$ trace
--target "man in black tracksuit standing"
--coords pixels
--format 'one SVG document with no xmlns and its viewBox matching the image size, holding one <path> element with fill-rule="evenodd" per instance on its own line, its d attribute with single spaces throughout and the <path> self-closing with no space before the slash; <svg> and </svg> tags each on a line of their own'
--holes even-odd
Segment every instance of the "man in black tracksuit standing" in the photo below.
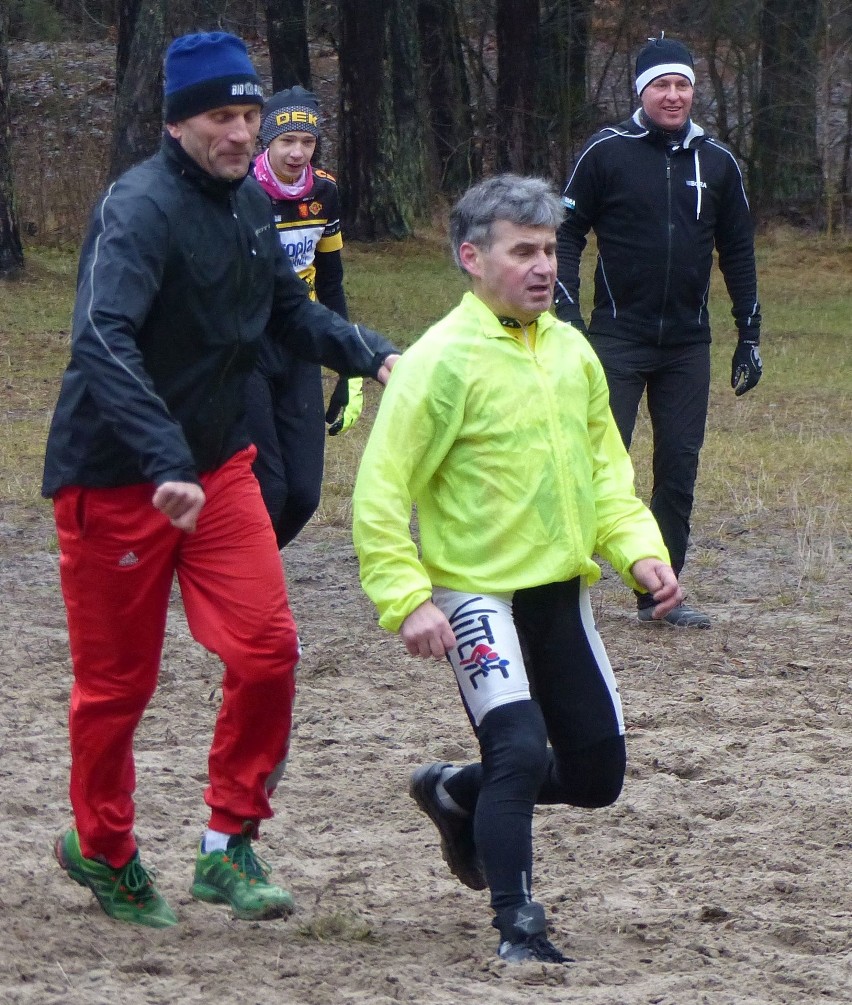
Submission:
<svg viewBox="0 0 852 1005">
<path fill-rule="evenodd" d="M 557 317 L 585 330 L 604 367 L 610 390 L 611 408 L 625 444 L 629 447 L 640 400 L 645 390 L 653 431 L 653 488 L 650 502 L 678 576 L 685 562 L 699 453 L 706 423 L 710 375 L 708 296 L 714 246 L 726 284 L 739 337 L 732 361 L 732 386 L 738 396 L 757 385 L 762 372 L 759 350 L 761 313 L 758 301 L 752 223 L 740 168 L 731 152 L 690 119 L 695 76 L 692 56 L 683 44 L 663 37 L 651 40 L 638 54 L 635 85 L 642 105 L 629 120 L 597 132 L 586 144 L 563 191 L 567 215 L 557 235 L 558 277 L 555 300 Z M 579 307 L 579 263 L 590 228 L 596 233 L 598 248 L 593 310 L 587 330 Z M 683 603 L 662 620 L 678 627 L 710 627 L 710 617 Z M 639 621 L 651 621 L 652 600 L 637 596 Z"/>
</svg>

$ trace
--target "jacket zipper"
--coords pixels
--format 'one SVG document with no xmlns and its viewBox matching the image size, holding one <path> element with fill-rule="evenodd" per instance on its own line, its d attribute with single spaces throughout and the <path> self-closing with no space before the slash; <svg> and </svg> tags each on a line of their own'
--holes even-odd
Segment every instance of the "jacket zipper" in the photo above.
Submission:
<svg viewBox="0 0 852 1005">
<path fill-rule="evenodd" d="M 239 347 L 243 340 L 240 321 L 241 315 L 240 309 L 244 298 L 243 287 L 244 256 L 246 252 L 245 243 L 238 216 L 235 196 L 232 191 L 229 195 L 229 208 L 236 227 L 237 245 L 240 252 L 238 256 L 236 274 L 235 325 L 237 332 L 237 345 L 232 351 L 220 372 L 218 387 L 222 387 L 232 366 L 239 352 Z M 224 422 L 225 416 L 223 411 L 221 416 L 219 444 L 216 453 L 217 460 L 221 463 L 224 444 L 225 426 Z"/>
<path fill-rule="evenodd" d="M 523 335 L 525 344 L 532 358 L 537 374 L 537 381 L 542 392 L 541 396 L 547 411 L 547 419 L 554 443 L 560 444 L 559 424 L 556 418 L 557 410 L 553 390 L 549 382 L 540 375 L 545 369 L 544 365 L 539 358 L 536 351 L 531 348 L 528 341 L 527 326 L 522 326 Z M 562 510 L 565 515 L 565 529 L 571 528 L 572 547 L 576 554 L 582 554 L 583 550 L 582 536 L 578 531 L 578 525 L 575 513 L 570 501 L 572 494 L 568 485 L 565 470 L 561 465 L 557 465 L 559 472 L 558 483 L 558 489 L 561 501 Z"/>
<path fill-rule="evenodd" d="M 662 346 L 664 321 L 670 283 L 672 252 L 672 184 L 671 171 L 672 155 L 667 148 L 666 155 L 667 234 L 666 239 L 667 254 L 666 263 L 665 280 L 658 327 L 658 346 Z"/>
<path fill-rule="evenodd" d="M 537 363 L 538 361 L 535 351 L 530 344 L 528 333 L 528 325 L 521 325 L 522 334 L 523 338 L 523 342 L 527 350 L 532 356 Z"/>
</svg>

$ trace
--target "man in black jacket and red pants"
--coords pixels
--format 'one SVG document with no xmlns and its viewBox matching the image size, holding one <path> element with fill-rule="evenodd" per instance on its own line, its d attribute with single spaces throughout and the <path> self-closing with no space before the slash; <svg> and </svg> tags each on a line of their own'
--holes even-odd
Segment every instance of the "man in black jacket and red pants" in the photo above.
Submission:
<svg viewBox="0 0 852 1005">
<path fill-rule="evenodd" d="M 558 278 L 555 299 L 556 315 L 586 332 L 606 371 L 611 408 L 625 444 L 629 448 L 640 399 L 645 391 L 653 430 L 653 489 L 650 503 L 678 576 L 683 568 L 689 537 L 694 488 L 707 415 L 710 375 L 708 296 L 714 247 L 726 283 L 739 336 L 732 363 L 731 385 L 739 396 L 755 386 L 763 373 L 759 350 L 761 316 L 758 300 L 752 223 L 741 172 L 733 154 L 690 119 L 695 77 L 692 56 L 682 43 L 664 37 L 650 40 L 636 58 L 636 89 L 642 106 L 626 121 L 598 132 L 586 144 L 563 191 L 567 215 L 557 235 Z M 579 306 L 579 262 L 590 228 L 596 233 L 598 250 L 593 309 L 587 330 Z M 661 620 L 678 627 L 710 627 L 710 617 L 683 603 Z M 652 600 L 637 596 L 639 621 L 651 622 Z"/>
<path fill-rule="evenodd" d="M 73 826 L 55 841 L 57 861 L 75 882 L 90 889 L 106 913 L 117 920 L 155 927 L 171 926 L 178 920 L 140 860 L 134 825 L 134 733 L 157 683 L 172 581 L 176 575 L 193 638 L 223 661 L 222 701 L 209 754 L 208 823 L 198 848 L 191 894 L 200 901 L 227 904 L 238 919 L 265 919 L 290 912 L 291 894 L 273 882 L 252 848 L 288 751 L 298 643 L 274 532 L 251 467 L 256 453 L 244 421 L 245 386 L 265 331 L 300 357 L 343 373 L 386 379 L 397 353 L 379 334 L 351 325 L 310 298 L 279 242 L 266 194 L 248 174 L 263 106 L 261 85 L 241 39 L 216 31 L 184 36 L 170 45 L 165 64 L 165 135 L 159 152 L 111 185 L 96 207 L 80 257 L 70 356 L 48 438 L 42 491 L 54 504 L 74 678 L 69 719 Z"/>
</svg>

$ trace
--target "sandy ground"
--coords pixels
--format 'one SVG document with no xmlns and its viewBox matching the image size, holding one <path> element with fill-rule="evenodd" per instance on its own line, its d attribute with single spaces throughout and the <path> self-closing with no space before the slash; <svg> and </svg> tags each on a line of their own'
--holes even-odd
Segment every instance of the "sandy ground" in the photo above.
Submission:
<svg viewBox="0 0 852 1005">
<path fill-rule="evenodd" d="M 0 573 L 3 710 L 0 722 L 0 840 L 7 851 L 0 894 L 5 943 L 0 959 L 0 1002 L 150 1005 L 281 1002 L 296 1005 L 405 1002 L 433 1005 L 571 1002 L 586 1005 L 746 1005 L 852 1001 L 852 822 L 850 818 L 852 594 L 848 555 L 838 555 L 833 581 L 785 606 L 769 600 L 797 583 L 794 541 L 698 541 L 704 557 L 725 552 L 700 594 L 717 623 L 712 631 L 686 633 L 635 624 L 628 594 L 610 574 L 593 593 L 601 630 L 620 680 L 628 723 L 629 773 L 621 800 L 604 811 L 547 808 L 536 817 L 536 893 L 550 913 L 554 941 L 578 960 L 570 968 L 498 963 L 486 897 L 458 885 L 440 860 L 436 833 L 407 795 L 407 775 L 421 760 L 469 758 L 475 748 L 448 669 L 407 658 L 398 640 L 381 632 L 361 588 L 347 533 L 313 525 L 285 554 L 291 593 L 304 644 L 291 762 L 260 848 L 298 900 L 290 919 L 264 923 L 233 922 L 226 909 L 197 903 L 188 896 L 194 849 L 205 819 L 206 756 L 217 699 L 219 664 L 191 641 L 175 596 L 159 689 L 138 734 L 138 835 L 146 861 L 159 869 L 161 887 L 181 917 L 178 927 L 159 932 L 114 923 L 52 861 L 51 842 L 69 820 L 65 719 L 71 671 L 47 510 L 3 525 Z"/>
<path fill-rule="evenodd" d="M 717 618 L 714 630 L 687 634 L 636 625 L 626 590 L 610 576 L 593 593 L 601 630 L 620 681 L 628 726 L 629 772 L 621 800 L 604 811 L 549 808 L 536 816 L 536 895 L 549 909 L 554 941 L 578 960 L 570 968 L 498 964 L 486 896 L 457 884 L 440 859 L 436 832 L 407 796 L 407 774 L 423 760 L 469 758 L 476 750 L 448 669 L 408 659 L 397 639 L 381 633 L 361 589 L 347 532 L 313 525 L 285 554 L 291 595 L 304 645 L 291 762 L 260 848 L 298 900 L 291 919 L 262 924 L 231 921 L 226 909 L 199 904 L 188 896 L 194 852 L 205 818 L 206 757 L 217 701 L 219 664 L 191 641 L 175 596 L 159 689 L 138 734 L 138 835 L 146 862 L 159 868 L 161 886 L 182 920 L 175 929 L 154 931 L 117 924 L 59 870 L 50 852 L 54 838 L 68 824 L 66 712 L 71 675 L 49 511 L 35 512 L 0 515 L 0 696 L 0 846 L 7 849 L 0 890 L 4 943 L 0 956 L 0 1002 L 22 1005 L 268 1005 L 380 1005 L 522 1005 L 780 1005 L 852 1002 L 852 730 L 852 567 L 847 527 L 823 580 L 802 585 L 802 545 L 793 532 L 728 528 L 724 536 L 700 536 L 691 560 L 698 601 Z M 18 44 L 11 54 L 17 95 L 16 148 L 26 153 L 24 125 L 42 118 L 23 114 L 53 94 L 51 48 Z M 76 97 L 87 132 L 111 109 L 107 52 L 102 45 L 59 52 L 75 95 L 77 61 L 91 62 L 95 79 Z M 36 149 L 64 151 L 67 139 L 46 144 L 39 125 Z"/>
</svg>

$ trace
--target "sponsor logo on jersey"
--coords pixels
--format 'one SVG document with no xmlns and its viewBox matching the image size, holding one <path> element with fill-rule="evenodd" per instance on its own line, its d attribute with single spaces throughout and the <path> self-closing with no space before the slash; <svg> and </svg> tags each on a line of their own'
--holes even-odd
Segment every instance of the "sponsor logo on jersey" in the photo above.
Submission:
<svg viewBox="0 0 852 1005">
<path fill-rule="evenodd" d="M 308 205 L 304 203 L 300 203 L 298 207 L 298 213 L 299 217 L 303 219 L 307 219 L 309 215 Z"/>
<path fill-rule="evenodd" d="M 315 243 L 312 238 L 303 238 L 297 241 L 282 243 L 292 263 L 294 268 L 297 272 L 307 267 L 313 260 Z"/>
</svg>

